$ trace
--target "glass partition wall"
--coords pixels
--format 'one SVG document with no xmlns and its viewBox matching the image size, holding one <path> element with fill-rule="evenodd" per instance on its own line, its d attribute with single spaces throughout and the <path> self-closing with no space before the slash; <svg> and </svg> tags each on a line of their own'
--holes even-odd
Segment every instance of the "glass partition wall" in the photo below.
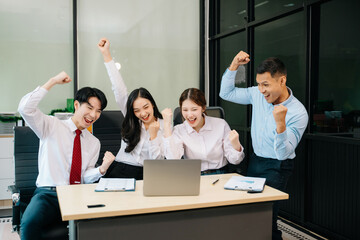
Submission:
<svg viewBox="0 0 360 240">
<path fill-rule="evenodd" d="M 356 0 L 251 0 L 246 1 L 224 0 L 204 0 L 208 5 L 209 19 L 208 23 L 209 34 L 207 43 L 209 47 L 209 83 L 210 101 L 215 105 L 222 106 L 225 110 L 225 118 L 229 123 L 231 128 L 238 130 L 246 155 L 239 171 L 246 175 L 247 160 L 252 153 L 250 130 L 251 126 L 251 106 L 244 106 L 224 101 L 219 97 L 220 83 L 223 74 L 237 53 L 241 50 L 249 52 L 251 60 L 246 66 L 245 82 L 236 81 L 235 86 L 240 87 L 256 86 L 256 67 L 267 57 L 278 57 L 283 60 L 288 70 L 287 83 L 297 98 L 303 103 L 309 114 L 309 124 L 299 145 L 296 150 L 295 166 L 293 174 L 289 181 L 287 191 L 290 196 L 289 200 L 282 202 L 280 215 L 330 239 L 359 239 L 360 235 L 356 228 L 359 218 L 360 201 L 358 193 L 334 194 L 337 190 L 353 184 L 359 189 L 360 117 L 360 82 L 357 70 L 360 63 L 360 34 L 358 30 L 360 23 L 360 2 Z M 335 208 L 340 210 L 334 212 Z"/>
</svg>

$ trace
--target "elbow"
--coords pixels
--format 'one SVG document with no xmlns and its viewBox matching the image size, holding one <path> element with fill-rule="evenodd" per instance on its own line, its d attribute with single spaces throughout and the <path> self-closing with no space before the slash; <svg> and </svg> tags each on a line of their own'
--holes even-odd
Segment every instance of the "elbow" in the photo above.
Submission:
<svg viewBox="0 0 360 240">
<path fill-rule="evenodd" d="M 24 110 L 23 106 L 20 106 L 20 104 L 17 110 L 20 114 L 21 115 L 23 115 L 24 111 Z"/>
<path fill-rule="evenodd" d="M 27 108 L 25 104 L 19 104 L 17 111 L 18 111 L 20 115 L 24 118 L 26 116 L 32 115 L 30 114 L 32 113 L 31 109 Z"/>
<path fill-rule="evenodd" d="M 226 97 L 224 93 L 220 88 L 220 90 L 219 94 L 220 98 L 225 99 L 225 97 Z"/>
<path fill-rule="evenodd" d="M 239 156 L 238 160 L 236 164 L 240 164 L 244 159 L 245 158 L 245 154 L 242 150 L 240 157 Z"/>
</svg>

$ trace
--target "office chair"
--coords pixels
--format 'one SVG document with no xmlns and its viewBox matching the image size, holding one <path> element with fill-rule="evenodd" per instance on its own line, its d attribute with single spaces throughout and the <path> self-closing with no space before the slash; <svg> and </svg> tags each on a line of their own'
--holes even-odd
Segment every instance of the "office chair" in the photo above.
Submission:
<svg viewBox="0 0 360 240">
<path fill-rule="evenodd" d="M 99 157 L 97 165 L 102 165 L 102 160 L 106 151 L 110 151 L 116 156 L 120 148 L 121 142 L 121 129 L 124 117 L 121 111 L 103 111 L 100 117 L 93 125 L 93 135 L 99 139 L 101 143 L 101 147 Z"/>
<path fill-rule="evenodd" d="M 15 185 L 9 186 L 9 190 L 12 192 L 13 207 L 12 205 L 13 214 L 12 218 L 13 230 L 19 233 L 21 218 L 25 210 L 31 199 L 36 188 L 36 180 L 38 173 L 38 158 L 39 140 L 35 133 L 28 127 L 14 127 L 14 152 L 15 174 Z M 68 238 L 67 222 L 63 222 L 63 224 L 53 224 L 43 231 L 42 239 L 64 239 Z"/>
<path fill-rule="evenodd" d="M 209 116 L 216 117 L 220 118 L 225 119 L 225 114 L 223 108 L 219 106 L 210 106 L 206 108 L 206 114 Z M 174 109 L 173 118 L 173 126 L 183 123 L 184 120 L 181 113 L 180 108 L 181 107 L 178 107 Z"/>
</svg>

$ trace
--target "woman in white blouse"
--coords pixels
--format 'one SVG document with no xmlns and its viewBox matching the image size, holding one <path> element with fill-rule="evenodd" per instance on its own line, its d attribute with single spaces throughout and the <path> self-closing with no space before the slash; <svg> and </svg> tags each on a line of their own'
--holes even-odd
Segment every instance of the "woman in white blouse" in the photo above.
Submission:
<svg viewBox="0 0 360 240">
<path fill-rule="evenodd" d="M 180 159 L 183 155 L 185 159 L 202 159 L 201 169 L 203 174 L 224 173 L 227 171 L 227 163 L 238 164 L 243 160 L 244 156 L 243 148 L 239 140 L 239 135 L 235 130 L 231 130 L 225 120 L 218 118 L 206 116 L 206 102 L 204 93 L 200 90 L 195 88 L 188 88 L 180 95 L 179 103 L 182 115 L 185 121 L 182 124 L 175 126 L 173 132 L 171 127 L 172 115 L 172 110 L 168 108 L 162 111 L 164 122 L 164 154 L 167 159 Z"/>
<path fill-rule="evenodd" d="M 121 147 L 116 157 L 112 155 L 115 160 L 108 170 L 105 177 L 126 178 L 134 178 L 140 181 L 143 177 L 143 163 L 144 159 L 164 159 L 162 147 L 162 116 L 158 109 L 154 100 L 150 93 L 144 88 L 139 88 L 132 91 L 128 97 L 127 89 L 119 71 L 116 67 L 110 53 L 110 44 L 108 39 L 103 38 L 98 42 L 98 47 L 104 58 L 106 68 L 112 85 L 112 89 L 114 93 L 116 102 L 125 117 L 122 126 L 122 136 Z"/>
</svg>

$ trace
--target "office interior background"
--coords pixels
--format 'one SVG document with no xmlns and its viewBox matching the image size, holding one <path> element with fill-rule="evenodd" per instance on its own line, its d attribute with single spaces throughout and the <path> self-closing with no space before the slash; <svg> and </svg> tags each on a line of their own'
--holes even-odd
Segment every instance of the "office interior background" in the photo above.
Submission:
<svg viewBox="0 0 360 240">
<path fill-rule="evenodd" d="M 153 95 L 160 109 L 178 106 L 178 98 L 183 90 L 190 87 L 200 87 L 206 94 L 209 105 L 217 105 L 224 108 L 226 121 L 239 132 L 240 138 L 248 156 L 252 153 L 250 132 L 251 124 L 251 107 L 238 105 L 221 100 L 218 95 L 222 75 L 240 49 L 250 53 L 251 61 L 246 67 L 246 82 L 237 81 L 236 85 L 240 87 L 255 86 L 256 66 L 267 57 L 276 56 L 283 60 L 288 69 L 287 84 L 307 109 L 310 119 L 308 127 L 296 151 L 295 168 L 287 189 L 291 199 L 282 202 L 280 216 L 312 231 L 330 239 L 360 239 L 360 211 L 360 81 L 357 69 L 360 64 L 360 14 L 360 2 L 356 0 L 267 0 L 116 0 L 97 1 L 93 0 L 20 0 L 10 1 L 0 0 L 0 76 L 1 82 L 0 113 L 16 113 L 20 98 L 64 69 L 72 78 L 74 83 L 55 87 L 40 104 L 40 109 L 47 114 L 52 110 L 66 108 L 66 98 L 73 98 L 75 91 L 84 86 L 98 87 L 106 93 L 109 102 L 107 110 L 118 110 L 97 43 L 101 37 L 107 37 L 111 44 L 111 53 L 115 61 L 121 63 L 121 72 L 129 91 L 140 86 L 147 88 Z M 0 180 L 1 189 L 11 184 L 11 174 L 1 161 L 1 168 L 5 171 Z M 233 166 L 246 175 L 247 157 L 239 166 Z"/>
</svg>

